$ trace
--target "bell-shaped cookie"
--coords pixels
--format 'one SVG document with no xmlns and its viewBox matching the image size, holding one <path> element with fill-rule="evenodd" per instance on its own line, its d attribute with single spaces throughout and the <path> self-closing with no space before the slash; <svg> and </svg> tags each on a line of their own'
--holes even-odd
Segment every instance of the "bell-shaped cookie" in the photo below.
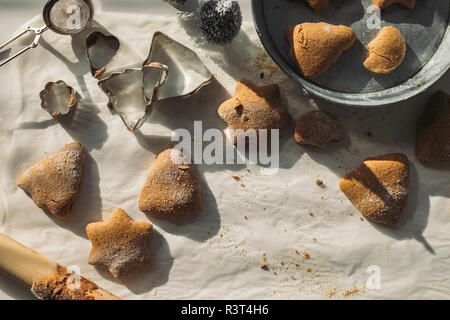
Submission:
<svg viewBox="0 0 450 320">
<path fill-rule="evenodd" d="M 406 208 L 408 203 L 410 174 L 409 161 L 405 155 L 396 153 L 366 159 L 360 167 L 347 175 L 341 180 L 339 185 L 341 190 L 366 219 L 370 221 L 392 227 L 397 224 Z"/>
<path fill-rule="evenodd" d="M 289 54 L 290 59 L 298 65 L 304 77 L 309 78 L 315 78 L 329 69 L 331 65 L 337 61 L 343 52 L 351 47 L 356 42 L 356 36 L 354 32 L 351 28 L 341 25 L 337 26 L 321 22 L 322 23 L 304 23 L 299 25 L 287 27 L 286 36 L 291 46 Z"/>
<path fill-rule="evenodd" d="M 140 195 L 139 204 L 140 210 L 145 213 L 156 218 L 171 220 L 183 214 L 190 214 L 199 213 L 202 209 L 202 195 L 200 185 L 191 166 L 183 161 L 184 157 L 181 151 L 174 149 L 167 149 L 159 154 L 149 170 L 143 187 Z"/>
</svg>

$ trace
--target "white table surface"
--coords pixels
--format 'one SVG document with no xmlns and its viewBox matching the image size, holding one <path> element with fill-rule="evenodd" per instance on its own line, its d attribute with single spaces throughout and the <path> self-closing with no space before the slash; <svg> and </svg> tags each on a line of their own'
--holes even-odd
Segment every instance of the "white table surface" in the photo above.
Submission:
<svg viewBox="0 0 450 320">
<path fill-rule="evenodd" d="M 40 13 L 46 1 L 44 0 L 0 0 L 0 42 L 7 40 L 20 26 Z M 176 11 L 169 6 L 163 4 L 161 0 L 101 0 L 102 11 L 129 12 L 146 12 L 154 14 L 172 14 Z M 0 299 L 14 299 L 33 298 L 30 294 L 14 281 L 7 278 L 3 275 L 0 275 Z M 405 102 L 400 102 L 394 105 L 383 107 L 395 109 L 396 107 L 403 108 L 407 105 L 413 108 L 419 104 L 423 104 L 424 98 L 423 96 L 440 89 L 450 92 L 450 72 L 447 72 L 438 82 L 429 89 L 427 93 L 422 94 Z M 7 109 L 8 103 L 8 73 L 4 69 L 0 69 L 0 106 Z M 240 0 L 245 21 L 251 21 L 250 0 Z M 325 103 L 331 108 L 333 108 L 329 103 Z M 411 121 L 416 121 L 416 119 L 411 119 Z M 323 100 L 319 103 L 324 104 Z M 405 117 L 409 116 L 406 113 Z M 403 130 L 399 127 L 398 130 Z"/>
</svg>

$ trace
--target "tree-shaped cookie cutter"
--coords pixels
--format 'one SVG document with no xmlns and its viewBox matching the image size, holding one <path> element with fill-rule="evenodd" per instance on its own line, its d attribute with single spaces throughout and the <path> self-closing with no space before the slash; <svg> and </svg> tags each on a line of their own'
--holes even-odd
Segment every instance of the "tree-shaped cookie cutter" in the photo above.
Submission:
<svg viewBox="0 0 450 320">
<path fill-rule="evenodd" d="M 196 94 L 200 88 L 212 82 L 213 76 L 194 51 L 160 32 L 155 32 L 149 54 L 141 68 L 127 69 L 123 72 L 115 73 L 106 78 L 99 81 L 99 87 L 107 94 L 109 99 L 108 106 L 112 113 L 120 116 L 130 132 L 140 128 L 153 111 L 153 104 L 157 101 L 164 101 L 170 99 L 179 99 L 189 97 Z"/>
</svg>

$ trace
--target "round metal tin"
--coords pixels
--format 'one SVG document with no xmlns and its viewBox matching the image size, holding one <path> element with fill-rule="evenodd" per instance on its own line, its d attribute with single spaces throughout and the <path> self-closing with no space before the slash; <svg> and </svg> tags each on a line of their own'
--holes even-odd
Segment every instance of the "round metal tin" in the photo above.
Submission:
<svg viewBox="0 0 450 320">
<path fill-rule="evenodd" d="M 331 0 L 327 7 L 319 13 L 315 13 L 308 5 L 306 1 L 278 0 L 252 0 L 252 11 L 255 27 L 263 45 L 276 64 L 288 75 L 311 93 L 329 101 L 346 105 L 375 106 L 384 105 L 408 99 L 427 89 L 443 75 L 450 67 L 450 27 L 449 23 L 450 7 L 449 1 L 435 0 L 418 0 L 413 11 L 397 5 L 393 5 L 381 11 L 381 20 L 378 28 L 373 22 L 375 18 L 371 0 Z M 285 36 L 285 29 L 289 26 L 305 22 L 326 22 L 332 24 L 342 24 L 352 27 L 358 39 L 352 48 L 344 52 L 336 63 L 325 73 L 314 79 L 305 79 L 294 62 L 289 59 L 289 44 Z M 407 42 L 407 51 L 404 62 L 395 70 L 387 75 L 373 74 L 364 68 L 363 62 L 367 56 L 366 46 L 376 35 L 380 27 L 392 25 L 399 29 Z"/>
</svg>

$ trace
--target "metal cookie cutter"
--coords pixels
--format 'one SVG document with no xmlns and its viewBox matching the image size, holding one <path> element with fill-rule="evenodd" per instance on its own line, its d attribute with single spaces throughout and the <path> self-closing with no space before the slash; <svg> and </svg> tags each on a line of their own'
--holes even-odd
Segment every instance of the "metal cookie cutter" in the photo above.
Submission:
<svg viewBox="0 0 450 320">
<path fill-rule="evenodd" d="M 99 31 L 95 31 L 88 35 L 86 41 L 86 45 L 87 55 L 91 69 L 92 75 L 97 79 L 101 78 L 105 72 L 108 65 L 116 55 L 119 50 L 120 46 L 120 42 L 115 36 L 111 35 L 106 35 Z"/>
<path fill-rule="evenodd" d="M 43 11 L 43 17 L 45 25 L 39 28 L 28 26 L 25 30 L 6 42 L 0 46 L 0 50 L 4 49 L 4 48 L 30 32 L 33 32 L 35 36 L 33 42 L 29 45 L 15 54 L 0 63 L 0 67 L 4 65 L 20 55 L 33 48 L 37 47 L 42 34 L 49 29 L 61 35 L 74 35 L 80 33 L 88 27 L 92 21 L 94 13 L 94 9 L 91 0 L 49 0 L 46 4 Z"/>
<path fill-rule="evenodd" d="M 119 114 L 130 132 L 140 128 L 153 111 L 153 104 L 157 101 L 164 101 L 168 99 L 184 98 L 196 94 L 199 89 L 212 81 L 213 75 L 205 66 L 195 52 L 164 34 L 160 32 L 156 32 L 153 37 L 152 43 L 148 57 L 140 69 L 128 69 L 120 73 L 116 73 L 98 82 L 99 86 L 109 97 L 108 106 L 113 113 Z"/>
<path fill-rule="evenodd" d="M 44 90 L 40 92 L 41 104 L 42 109 L 50 113 L 53 118 L 59 118 L 71 114 L 78 104 L 78 99 L 77 92 L 71 87 L 67 85 L 64 81 L 60 80 L 61 81 L 47 83 Z"/>
<path fill-rule="evenodd" d="M 152 63 L 141 68 L 131 69 L 127 69 L 123 72 L 119 73 L 114 73 L 110 76 L 98 82 L 99 87 L 106 93 L 109 99 L 108 106 L 112 113 L 119 115 L 130 132 L 140 128 L 152 112 L 152 104 L 157 98 L 161 87 L 166 82 L 168 75 L 168 67 L 158 63 Z M 152 92 L 148 97 L 144 92 Z M 150 88 L 145 89 L 146 85 Z"/>
</svg>

